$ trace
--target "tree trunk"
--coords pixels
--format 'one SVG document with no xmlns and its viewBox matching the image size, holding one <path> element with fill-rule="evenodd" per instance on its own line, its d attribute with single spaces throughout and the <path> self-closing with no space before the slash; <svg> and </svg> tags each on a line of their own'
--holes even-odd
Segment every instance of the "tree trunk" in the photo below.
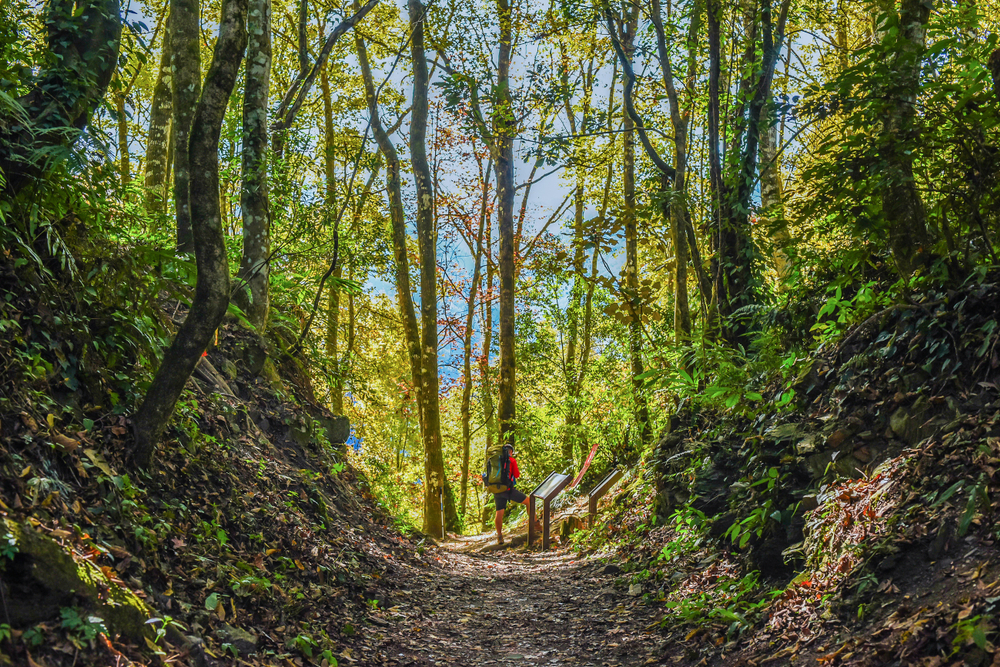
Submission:
<svg viewBox="0 0 1000 667">
<path fill-rule="evenodd" d="M 482 174 L 483 185 L 479 225 L 475 245 L 472 250 L 474 255 L 474 264 L 463 339 L 463 387 L 461 411 L 463 438 L 463 449 L 460 512 L 464 518 L 467 514 L 468 485 L 471 453 L 471 399 L 473 384 L 471 361 L 472 353 L 472 335 L 477 293 L 481 275 L 483 252 L 483 235 L 488 214 L 489 183 L 492 165 L 490 160 Z"/>
<path fill-rule="evenodd" d="M 395 261 L 396 290 L 406 342 L 418 412 L 422 412 L 421 359 L 420 337 L 412 297 L 407 250 L 406 220 L 402 200 L 400 174 L 400 162 L 396 151 L 381 122 L 375 88 L 366 48 L 362 39 L 355 32 L 355 42 L 366 94 L 373 134 L 386 161 L 387 179 L 393 249 Z M 420 413 L 418 422 L 423 430 L 423 417 Z"/>
<path fill-rule="evenodd" d="M 166 210 L 169 163 L 168 157 L 172 110 L 171 75 L 171 30 L 164 31 L 159 64 L 151 105 L 148 129 L 144 170 L 145 198 L 147 211 L 151 213 L 163 214 Z M 171 20 L 168 16 L 167 25 L 171 26 Z"/>
<path fill-rule="evenodd" d="M 128 130 L 128 119 L 126 111 L 126 94 L 123 90 L 114 95 L 115 101 L 119 164 L 119 173 L 121 186 L 125 189 L 131 180 L 131 173 Z"/>
<path fill-rule="evenodd" d="M 779 284 L 790 278 L 793 267 L 786 248 L 791 241 L 784 213 L 781 170 L 779 160 L 780 156 L 778 142 L 778 124 L 772 116 L 774 106 L 773 97 L 766 113 L 767 125 L 762 131 L 760 137 L 760 158 L 761 206 L 765 223 L 770 234 L 773 247 L 772 256 Z"/>
<path fill-rule="evenodd" d="M 426 155 L 426 133 L 428 110 L 427 90 L 428 77 L 423 34 L 424 8 L 420 0 L 408 0 L 413 74 L 412 117 L 410 127 L 410 152 L 416 192 L 416 223 L 420 256 L 421 330 L 421 379 L 424 428 L 423 434 L 425 462 L 425 498 L 424 531 L 432 535 L 442 535 L 441 512 L 433 509 L 439 509 L 445 483 L 440 424 L 439 397 L 437 311 L 437 237 L 434 218 L 434 198 L 432 178 Z"/>
<path fill-rule="evenodd" d="M 15 195 L 32 180 L 42 175 L 50 166 L 51 147 L 73 145 L 79 133 L 67 130 L 82 130 L 88 122 L 93 111 L 103 98 L 117 66 L 121 35 L 120 5 L 117 0 L 52 0 L 45 4 L 44 24 L 46 29 L 50 67 L 40 72 L 33 89 L 16 102 L 31 123 L 24 123 L 21 116 L 0 118 L 0 170 L 6 180 L 5 189 L 10 196 Z"/>
<path fill-rule="evenodd" d="M 492 219 L 488 216 L 486 220 L 485 245 L 486 274 L 482 299 L 484 313 L 481 319 L 483 328 L 482 337 L 482 350 L 479 362 L 480 368 L 480 391 L 484 423 L 484 455 L 481 462 L 483 467 L 496 448 L 494 437 L 497 432 L 495 408 L 493 400 L 493 388 L 490 375 L 490 361 L 493 337 L 493 295 L 495 271 L 495 264 L 491 259 L 492 237 Z M 487 528 L 487 520 L 492 518 L 483 516 L 483 529 Z"/>
<path fill-rule="evenodd" d="M 760 11 L 762 32 L 760 65 L 756 67 L 756 25 L 753 5 L 744 5 L 744 22 L 753 24 L 746 41 L 742 68 L 749 73 L 741 85 L 735 117 L 736 126 L 728 142 L 732 148 L 731 157 L 727 157 L 728 176 L 724 179 L 718 150 L 720 105 L 719 86 L 721 61 L 719 13 L 718 0 L 708 0 L 709 82 L 708 119 L 709 160 L 715 223 L 714 295 L 717 300 L 719 313 L 724 319 L 758 299 L 759 277 L 754 267 L 754 244 L 750 230 L 751 198 L 756 181 L 757 161 L 763 110 L 770 97 L 774 71 L 781 49 L 790 0 L 783 0 L 776 27 L 773 23 L 770 0 L 763 0 Z M 748 330 L 745 318 L 724 322 L 727 335 L 732 342 L 743 342 Z"/>
<path fill-rule="evenodd" d="M 628 327 L 629 352 L 632 374 L 632 385 L 635 408 L 635 418 L 639 428 L 640 438 L 643 444 L 650 444 L 652 433 L 647 400 L 643 392 L 641 380 L 637 379 L 644 371 L 642 356 L 642 338 L 641 323 L 638 318 L 638 234 L 635 210 L 635 149 L 634 122 L 626 112 L 623 119 L 623 195 L 624 199 L 623 222 L 626 249 L 625 280 L 628 295 L 631 317 Z M 631 60 L 634 50 L 634 41 L 637 28 L 638 12 L 637 6 L 625 26 L 622 35 L 622 44 L 626 57 Z M 622 85 L 628 86 L 627 78 Z"/>
<path fill-rule="evenodd" d="M 324 112 L 324 164 L 325 186 L 325 204 L 328 216 L 335 214 L 336 204 L 336 174 L 335 131 L 333 117 L 332 99 L 328 76 L 328 68 L 323 67 L 320 80 Z M 327 357 L 332 365 L 333 386 L 331 388 L 331 410 L 336 414 L 343 414 L 343 386 L 340 375 L 339 350 L 340 287 L 335 282 L 329 287 L 327 318 L 327 333 L 325 343 Z M 339 262 L 335 272 L 337 278 L 342 277 L 343 262 Z"/>
<path fill-rule="evenodd" d="M 133 421 L 134 435 L 133 460 L 138 467 L 147 468 L 152 464 L 155 446 L 164 431 L 184 386 L 223 319 L 229 302 L 229 273 L 219 200 L 219 139 L 226 108 L 235 84 L 247 40 L 246 28 L 247 0 L 224 0 L 219 33 L 211 66 L 206 77 L 204 90 L 194 112 L 190 144 L 190 196 L 197 275 L 195 292 L 190 311 L 165 354 L 162 362 Z"/>
<path fill-rule="evenodd" d="M 243 106 L 243 139 L 241 205 L 243 220 L 243 250 L 238 277 L 238 287 L 233 296 L 233 300 L 259 332 L 264 332 L 269 310 L 269 280 L 271 219 L 268 189 L 268 104 L 272 54 L 271 39 L 271 0 L 250 0 L 248 23 L 249 35 Z"/>
<path fill-rule="evenodd" d="M 500 316 L 499 321 L 500 367 L 499 396 L 499 438 L 502 443 L 514 446 L 516 410 L 515 401 L 516 382 L 515 373 L 515 243 L 513 214 L 515 190 L 513 145 L 516 128 L 509 75 L 513 44 L 513 14 L 510 0 L 497 0 L 500 30 L 497 75 L 494 104 L 495 169 L 498 195 L 499 269 L 500 276 L 499 297 Z"/>
<path fill-rule="evenodd" d="M 909 276 L 929 253 L 930 240 L 923 203 L 915 185 L 913 167 L 913 148 L 920 138 L 916 117 L 915 103 L 920 87 L 919 77 L 926 41 L 926 31 L 933 0 L 902 0 L 898 21 L 898 32 L 886 29 L 882 40 L 890 52 L 894 51 L 894 75 L 887 94 L 889 106 L 880 139 L 880 153 L 885 186 L 882 191 L 882 208 L 888 227 L 890 247 L 901 275 Z M 885 10 L 894 15 L 895 3 L 883 3 Z"/>
<path fill-rule="evenodd" d="M 174 196 L 177 227 L 177 252 L 188 253 L 194 250 L 190 196 L 189 138 L 192 128 L 192 121 L 201 91 L 201 70 L 199 0 L 170 0 L 168 30 L 171 34 L 171 80 L 173 119 L 171 124 L 174 150 Z"/>
<path fill-rule="evenodd" d="M 674 133 L 675 156 L 674 161 L 674 177 L 668 180 L 665 175 L 660 179 L 664 220 L 669 221 L 671 238 L 675 251 L 675 271 L 674 276 L 675 290 L 674 329 L 676 340 L 680 343 L 690 340 L 691 328 L 687 268 L 689 257 L 689 247 L 686 228 L 688 216 L 686 195 L 687 145 L 689 119 L 686 111 L 681 110 L 663 26 L 659 0 L 651 0 L 651 16 L 656 34 L 661 73 L 668 99 L 670 115 Z M 688 44 L 689 54 L 688 81 L 693 84 L 699 22 L 699 6 L 695 2 L 689 26 Z"/>
<path fill-rule="evenodd" d="M 576 185 L 574 192 L 574 228 L 572 246 L 573 281 L 566 311 L 567 321 L 567 341 L 564 360 L 564 372 L 566 387 L 566 408 L 563 432 L 562 452 L 563 466 L 574 466 L 574 451 L 582 441 L 580 430 L 582 419 L 581 412 L 582 378 L 585 372 L 578 353 L 581 342 L 581 319 L 583 315 L 585 294 L 584 277 L 585 240 L 584 235 L 584 218 L 586 201 L 585 180 L 587 169 L 582 163 L 582 150 L 575 148 L 573 157 Z M 587 127 L 593 82 L 584 72 L 582 88 L 582 108 L 579 124 L 569 96 L 564 104 L 571 134 L 576 136 L 579 128 Z M 567 62 L 562 69 L 562 81 L 565 89 L 570 91 Z"/>
</svg>

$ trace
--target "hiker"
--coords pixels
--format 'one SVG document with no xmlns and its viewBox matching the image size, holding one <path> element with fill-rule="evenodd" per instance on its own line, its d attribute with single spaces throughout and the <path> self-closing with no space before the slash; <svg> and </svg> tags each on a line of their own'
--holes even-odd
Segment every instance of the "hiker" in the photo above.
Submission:
<svg viewBox="0 0 1000 667">
<path fill-rule="evenodd" d="M 527 496 L 515 488 L 515 484 L 520 475 L 516 460 L 513 446 L 509 444 L 504 444 L 500 458 L 501 483 L 510 487 L 506 491 L 494 494 L 496 510 L 495 522 L 498 544 L 503 545 L 502 525 L 503 519 L 508 502 L 513 502 L 521 504 L 527 504 Z"/>
</svg>

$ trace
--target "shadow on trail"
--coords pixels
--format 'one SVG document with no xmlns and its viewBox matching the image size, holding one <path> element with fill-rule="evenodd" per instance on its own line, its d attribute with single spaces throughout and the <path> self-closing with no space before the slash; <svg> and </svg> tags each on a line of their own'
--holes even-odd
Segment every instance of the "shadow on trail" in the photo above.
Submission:
<svg viewBox="0 0 1000 667">
<path fill-rule="evenodd" d="M 615 583 L 619 568 L 588 559 L 578 560 L 578 555 L 568 550 L 544 552 L 505 551 L 487 554 L 459 552 L 440 547 L 433 552 L 441 565 L 439 570 L 412 569 L 401 574 L 396 595 L 388 608 L 376 613 L 380 640 L 369 644 L 373 651 L 367 656 L 357 656 L 359 664 L 411 665 L 638 665 L 662 662 L 662 641 L 656 631 L 657 607 L 644 604 L 640 596 L 631 597 Z"/>
</svg>

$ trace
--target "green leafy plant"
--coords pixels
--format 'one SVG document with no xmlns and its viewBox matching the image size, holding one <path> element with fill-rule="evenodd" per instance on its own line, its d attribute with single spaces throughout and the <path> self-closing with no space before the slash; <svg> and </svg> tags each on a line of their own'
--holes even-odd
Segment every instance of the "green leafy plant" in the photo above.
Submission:
<svg viewBox="0 0 1000 667">
<path fill-rule="evenodd" d="M 318 643 L 309 635 L 302 633 L 289 640 L 289 647 L 299 650 L 304 655 L 309 658 L 313 658 L 313 651 L 319 647 Z"/>
<path fill-rule="evenodd" d="M 24 631 L 21 638 L 27 647 L 32 648 L 42 645 L 45 641 L 45 634 L 44 629 L 40 626 L 34 626 Z"/>
<path fill-rule="evenodd" d="M 170 616 L 166 615 L 161 618 L 150 618 L 145 624 L 156 626 L 154 637 L 150 640 L 155 647 L 159 648 L 159 642 L 165 639 L 169 626 L 181 631 L 186 631 L 187 627 L 184 624 Z M 157 650 L 157 655 L 166 655 L 162 651 Z"/>
<path fill-rule="evenodd" d="M 671 519 L 674 523 L 676 537 L 665 545 L 657 557 L 656 562 L 668 562 L 673 560 L 681 554 L 686 553 L 698 548 L 703 543 L 706 518 L 704 513 L 690 506 L 683 506 L 674 512 Z"/>
<path fill-rule="evenodd" d="M 0 559 L 5 559 L 9 561 L 13 560 L 19 551 L 16 538 L 13 534 L 4 532 L 4 534 L 0 535 Z M 2 561 L 0 561 L 0 566 L 2 566 Z"/>
<path fill-rule="evenodd" d="M 68 607 L 60 609 L 60 614 L 62 618 L 61 626 L 68 631 L 69 638 L 78 648 L 82 648 L 84 643 L 90 643 L 100 634 L 106 634 L 107 630 L 102 618 L 92 615 L 82 615 L 80 609 L 73 607 Z"/>
</svg>

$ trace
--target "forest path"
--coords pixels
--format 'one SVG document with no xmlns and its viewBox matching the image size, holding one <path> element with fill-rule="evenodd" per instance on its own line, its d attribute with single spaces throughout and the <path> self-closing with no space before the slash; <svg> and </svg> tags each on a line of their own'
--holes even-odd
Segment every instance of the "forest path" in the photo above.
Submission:
<svg viewBox="0 0 1000 667">
<path fill-rule="evenodd" d="M 439 549 L 435 553 L 442 566 L 439 571 L 416 569 L 400 574 L 397 595 L 376 617 L 380 642 L 365 642 L 372 651 L 357 655 L 359 663 L 385 665 L 535 665 L 614 666 L 662 664 L 662 642 L 654 622 L 661 611 L 613 587 L 618 568 L 585 558 L 567 550 L 532 553 L 467 554 Z"/>
</svg>

